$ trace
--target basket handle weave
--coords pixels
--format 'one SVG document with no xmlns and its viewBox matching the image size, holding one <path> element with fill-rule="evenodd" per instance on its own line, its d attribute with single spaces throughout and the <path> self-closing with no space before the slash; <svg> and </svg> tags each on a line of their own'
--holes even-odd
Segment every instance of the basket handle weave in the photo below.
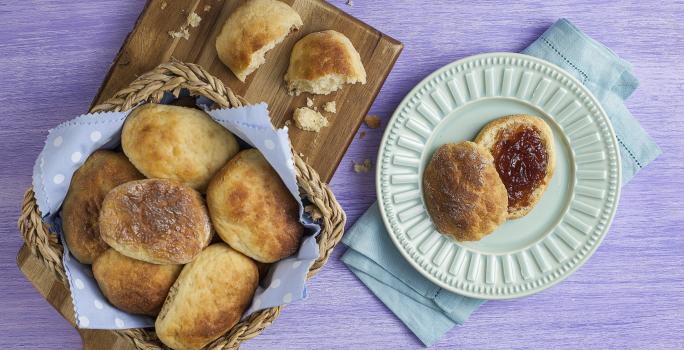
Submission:
<svg viewBox="0 0 684 350">
<path fill-rule="evenodd" d="M 241 97 L 236 95 L 217 78 L 211 75 L 199 65 L 175 61 L 159 65 L 153 70 L 140 76 L 128 86 L 114 94 L 111 98 L 92 108 L 90 112 L 109 111 L 126 111 L 141 102 L 160 102 L 165 92 L 171 92 L 177 97 L 182 89 L 187 89 L 191 95 L 202 95 L 212 100 L 221 108 L 242 106 L 249 103 Z M 301 191 L 320 213 L 321 232 L 317 238 L 320 256 L 311 266 L 307 275 L 307 279 L 316 274 L 327 261 L 333 249 L 342 237 L 346 220 L 346 215 L 328 186 L 320 178 L 314 169 L 304 162 L 297 154 L 293 152 L 297 180 Z M 63 249 L 57 237 L 44 222 L 36 204 L 33 189 L 29 188 L 25 194 L 18 224 L 24 240 L 30 251 L 42 261 L 49 270 L 54 272 L 58 279 L 68 285 L 61 258 Z M 237 349 L 242 342 L 258 335 L 278 317 L 282 306 L 257 311 L 237 324 L 225 334 L 207 346 L 206 349 Z M 115 332 L 130 340 L 136 348 L 148 350 L 165 349 L 152 329 L 130 329 Z"/>
</svg>

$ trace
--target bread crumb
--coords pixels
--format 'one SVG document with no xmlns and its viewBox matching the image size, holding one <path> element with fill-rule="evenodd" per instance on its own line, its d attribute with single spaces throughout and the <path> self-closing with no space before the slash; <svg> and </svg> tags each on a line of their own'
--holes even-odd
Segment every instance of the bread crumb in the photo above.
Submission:
<svg viewBox="0 0 684 350">
<path fill-rule="evenodd" d="M 284 122 L 284 126 L 290 126 L 291 122 L 291 120 L 289 119 Z"/>
<path fill-rule="evenodd" d="M 353 0 L 347 0 L 346 3 L 348 6 L 352 7 L 353 5 Z"/>
<path fill-rule="evenodd" d="M 361 163 L 356 163 L 356 162 L 352 160 L 354 172 L 359 173 L 366 173 L 370 170 L 371 166 L 371 162 L 370 159 L 366 159 Z"/>
<path fill-rule="evenodd" d="M 211 5 L 205 5 L 203 9 L 204 12 L 206 12 L 210 11 L 211 7 Z"/>
<path fill-rule="evenodd" d="M 311 204 L 304 206 L 304 211 L 310 214 L 312 219 L 316 221 L 320 220 L 323 216 L 318 207 L 312 204 Z"/>
<path fill-rule="evenodd" d="M 187 28 L 183 28 L 182 26 L 181 30 L 177 31 L 168 31 L 169 36 L 172 38 L 183 38 L 186 40 L 188 40 L 190 36 L 190 34 Z"/>
<path fill-rule="evenodd" d="M 366 134 L 366 133 L 365 131 L 361 131 L 359 139 L 360 138 L 361 140 L 365 138 Z"/>
<path fill-rule="evenodd" d="M 309 97 L 307 97 L 306 100 L 306 106 L 310 108 L 313 107 L 314 103 L 312 99 Z"/>
<path fill-rule="evenodd" d="M 374 129 L 380 127 L 381 123 L 381 121 L 380 117 L 373 115 L 368 115 L 370 116 L 366 116 L 364 120 L 366 124 L 369 128 Z"/>
<path fill-rule="evenodd" d="M 323 106 L 323 110 L 326 112 L 331 113 L 336 113 L 336 102 L 334 101 L 328 101 L 330 102 L 326 102 Z"/>
<path fill-rule="evenodd" d="M 328 126 L 328 120 L 322 115 L 318 112 L 307 107 L 299 107 L 294 112 L 294 117 L 295 125 L 302 130 L 307 131 L 319 132 L 322 128 Z"/>
<path fill-rule="evenodd" d="M 167 7 L 167 3 L 166 2 L 162 2 L 161 6 L 160 7 L 161 10 L 163 10 Z"/>
<path fill-rule="evenodd" d="M 188 15 L 187 20 L 188 24 L 193 28 L 199 26 L 200 22 L 201 22 L 202 18 L 194 12 L 192 12 Z"/>
</svg>

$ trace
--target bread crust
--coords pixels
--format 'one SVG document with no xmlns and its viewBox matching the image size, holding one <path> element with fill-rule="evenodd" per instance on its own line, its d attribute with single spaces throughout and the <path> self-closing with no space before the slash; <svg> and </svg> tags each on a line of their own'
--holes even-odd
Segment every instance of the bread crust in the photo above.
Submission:
<svg viewBox="0 0 684 350">
<path fill-rule="evenodd" d="M 128 257 L 156 264 L 183 264 L 191 262 L 211 240 L 211 227 L 204 201 L 198 192 L 173 180 L 161 179 L 147 179 L 125 183 L 115 188 L 105 197 L 100 214 L 99 222 L 102 239 L 113 248 Z"/>
<path fill-rule="evenodd" d="M 110 248 L 95 260 L 92 267 L 93 274 L 103 294 L 112 305 L 126 312 L 154 316 L 158 314 L 171 287 L 180 273 L 183 265 L 165 265 L 153 264 L 127 257 Z"/>
<path fill-rule="evenodd" d="M 76 171 L 72 177 L 69 189 L 63 203 L 61 213 L 63 232 L 70 251 L 77 260 L 84 264 L 92 264 L 95 258 L 107 250 L 108 246 L 100 237 L 98 217 L 102 203 L 107 193 L 115 187 L 126 182 L 144 178 L 122 153 L 105 150 L 98 150 L 91 154 L 80 168 Z"/>
<path fill-rule="evenodd" d="M 458 143 L 443 145 L 436 150 L 424 171 L 423 178 L 423 192 L 426 206 L 433 222 L 439 232 L 450 236 L 459 241 L 474 241 L 479 240 L 493 231 L 506 220 L 507 212 L 507 195 L 505 187 L 494 167 L 492 155 L 484 148 L 472 142 L 466 141 Z"/>
<path fill-rule="evenodd" d="M 291 255 L 299 248 L 304 229 L 299 220 L 298 214 L 299 206 L 278 175 L 258 150 L 249 149 L 240 152 L 223 167 L 212 180 L 207 190 L 207 202 L 212 222 L 221 239 L 235 249 L 257 261 L 268 263 L 274 262 Z"/>
<path fill-rule="evenodd" d="M 244 82 L 247 76 L 255 70 L 263 62 L 266 51 L 278 44 L 293 30 L 298 30 L 304 24 L 297 12 L 284 2 L 273 0 L 251 0 L 244 3 L 233 11 L 224 24 L 216 40 L 216 47 L 219 58 L 236 76 L 240 80 Z"/>
<path fill-rule="evenodd" d="M 546 173 L 542 180 L 539 182 L 526 198 L 526 205 L 515 205 L 509 202 L 508 215 L 508 219 L 516 219 L 527 215 L 534 207 L 538 203 L 549 184 L 553 176 L 555 169 L 555 152 L 553 134 L 548 124 L 542 119 L 538 117 L 529 115 L 520 114 L 507 116 L 494 120 L 483 127 L 474 141 L 493 153 L 497 143 L 501 141 L 502 131 L 513 131 L 519 128 L 530 128 L 535 131 L 543 143 L 547 158 Z"/>
<path fill-rule="evenodd" d="M 333 30 L 325 30 L 325 31 L 310 33 L 298 41 L 293 47 L 287 72 L 285 78 L 289 91 L 298 94 L 304 92 L 319 94 L 327 94 L 341 88 L 343 84 L 366 83 L 366 73 L 359 54 L 349 39 L 343 34 Z"/>
<path fill-rule="evenodd" d="M 232 328 L 239 320 L 251 301 L 257 286 L 259 276 L 256 264 L 252 260 L 223 243 L 217 243 L 209 246 L 192 262 L 184 267 L 180 275 L 172 287 L 155 323 L 156 334 L 163 343 L 176 350 L 193 350 L 200 349 Z"/>
<path fill-rule="evenodd" d="M 123 151 L 139 171 L 149 178 L 163 178 L 176 180 L 203 192 L 211 178 L 239 149 L 237 141 L 233 135 L 204 112 L 193 108 L 149 103 L 135 109 L 128 117 L 123 128 L 121 138 Z"/>
</svg>

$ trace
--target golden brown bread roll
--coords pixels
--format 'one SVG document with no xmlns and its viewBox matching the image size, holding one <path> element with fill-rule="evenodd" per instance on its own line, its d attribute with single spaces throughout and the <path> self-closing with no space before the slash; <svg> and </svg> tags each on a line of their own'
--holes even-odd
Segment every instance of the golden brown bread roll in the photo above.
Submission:
<svg viewBox="0 0 684 350">
<path fill-rule="evenodd" d="M 203 248 L 207 246 L 211 238 L 211 227 L 207 211 L 201 195 L 196 191 L 175 181 L 166 179 L 148 179 L 125 183 L 111 190 L 103 202 L 99 220 L 101 236 L 104 241 L 119 252 L 129 257 L 155 264 L 184 264 L 192 261 Z"/>
<path fill-rule="evenodd" d="M 258 283 L 258 273 L 256 264 L 249 258 L 222 243 L 216 243 L 208 247 L 192 262 L 185 266 L 172 288 L 155 323 L 156 334 L 165 345 L 177 350 L 193 350 L 201 348 L 228 331 L 238 322 L 246 309 L 250 304 Z"/>
<path fill-rule="evenodd" d="M 121 138 L 123 151 L 140 172 L 149 178 L 161 178 L 177 180 L 197 190 L 204 191 L 209 181 L 216 171 L 240 149 L 234 136 L 225 128 L 211 119 L 209 115 L 196 109 L 167 105 L 160 105 L 150 103 L 135 109 L 128 117 L 123 128 Z"/>
<path fill-rule="evenodd" d="M 212 180 L 207 190 L 207 202 L 212 222 L 220 237 L 233 248 L 258 261 L 268 263 L 277 261 L 292 254 L 298 249 L 304 229 L 298 218 L 299 206 L 278 175 L 258 150 L 251 149 L 240 152 L 221 169 Z"/>
<path fill-rule="evenodd" d="M 341 89 L 344 84 L 366 83 L 366 73 L 359 54 L 350 41 L 345 35 L 333 30 L 310 33 L 298 41 L 293 48 L 288 69 L 285 78 L 289 91 L 298 95 L 302 92 L 307 92 L 315 94 L 326 94 Z"/>
<path fill-rule="evenodd" d="M 143 177 L 122 153 L 105 150 L 98 150 L 91 154 L 85 162 L 73 175 L 69 189 L 63 203 L 61 214 L 64 235 L 70 251 L 79 262 L 90 265 L 98 255 L 107 250 L 108 246 L 100 237 L 98 217 L 102 202 L 109 191 L 122 183 L 143 178 Z"/>
<path fill-rule="evenodd" d="M 432 220 L 439 232 L 449 235 L 459 241 L 470 241 L 479 240 L 490 233 L 506 220 L 507 212 L 507 197 L 506 190 L 494 167 L 492 155 L 484 148 L 472 142 L 466 141 L 458 143 L 442 145 L 433 155 L 426 168 L 423 175 L 423 188 L 425 203 Z"/>
<path fill-rule="evenodd" d="M 239 80 L 244 82 L 247 76 L 256 70 L 259 66 L 265 62 L 265 54 L 281 42 L 293 30 L 297 30 L 304 24 L 295 10 L 285 3 L 277 0 L 251 0 L 244 3 L 234 10 L 224 24 L 221 31 L 216 40 L 216 49 L 220 60 L 229 67 Z"/>
<path fill-rule="evenodd" d="M 183 265 L 161 265 L 149 263 L 127 257 L 110 248 L 101 255 L 93 262 L 92 271 L 101 291 L 111 304 L 126 312 L 154 316 L 158 314 L 171 287 L 180 273 Z"/>
<path fill-rule="evenodd" d="M 512 115 L 497 119 L 489 123 L 480 131 L 475 141 L 490 151 L 494 158 L 494 164 L 507 190 L 508 196 L 508 219 L 515 219 L 524 216 L 531 211 L 541 198 L 553 175 L 555 167 L 555 157 L 553 135 L 549 126 L 540 118 L 529 115 Z"/>
</svg>

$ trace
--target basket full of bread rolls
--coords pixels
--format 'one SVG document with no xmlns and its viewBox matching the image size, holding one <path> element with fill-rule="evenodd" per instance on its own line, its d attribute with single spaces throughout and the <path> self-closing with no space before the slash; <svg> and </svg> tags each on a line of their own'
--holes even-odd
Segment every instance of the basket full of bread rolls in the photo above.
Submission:
<svg viewBox="0 0 684 350">
<path fill-rule="evenodd" d="M 303 282 L 322 268 L 342 234 L 346 217 L 329 188 L 303 160 L 291 151 L 286 130 L 272 128 L 265 104 L 251 106 L 198 65 L 176 62 L 163 64 L 139 78 L 87 114 L 52 129 L 34 170 L 34 186 L 27 191 L 19 224 L 24 239 L 33 252 L 72 291 L 77 325 L 82 328 L 112 329 L 140 349 L 237 348 L 241 342 L 257 335 L 277 317 L 283 305 L 304 297 Z M 184 99 L 195 103 L 180 103 Z"/>
</svg>

